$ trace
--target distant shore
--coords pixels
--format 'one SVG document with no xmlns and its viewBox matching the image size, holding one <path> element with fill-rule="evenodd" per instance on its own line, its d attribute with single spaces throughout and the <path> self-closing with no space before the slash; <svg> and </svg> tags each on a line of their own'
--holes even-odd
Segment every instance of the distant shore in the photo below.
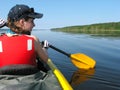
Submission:
<svg viewBox="0 0 120 90">
<path fill-rule="evenodd" d="M 120 35 L 120 22 L 112 22 L 108 23 L 103 23 L 95 24 L 87 25 L 77 26 L 73 26 L 58 28 L 53 28 L 50 30 L 54 31 L 57 31 L 71 33 L 82 33 L 89 34 L 93 34 L 104 35 L 102 34 L 111 35 Z"/>
</svg>

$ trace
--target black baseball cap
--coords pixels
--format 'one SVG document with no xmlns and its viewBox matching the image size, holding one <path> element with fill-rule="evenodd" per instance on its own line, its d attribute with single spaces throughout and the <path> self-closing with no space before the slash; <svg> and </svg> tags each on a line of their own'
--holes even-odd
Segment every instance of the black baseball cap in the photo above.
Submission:
<svg viewBox="0 0 120 90">
<path fill-rule="evenodd" d="M 34 12 L 34 8 L 30 8 L 29 6 L 21 4 L 19 6 L 17 3 L 17 5 L 11 8 L 8 14 L 8 18 L 13 21 L 16 21 L 22 18 L 25 18 L 26 16 L 32 18 L 42 18 L 43 14 L 41 13 Z"/>
</svg>

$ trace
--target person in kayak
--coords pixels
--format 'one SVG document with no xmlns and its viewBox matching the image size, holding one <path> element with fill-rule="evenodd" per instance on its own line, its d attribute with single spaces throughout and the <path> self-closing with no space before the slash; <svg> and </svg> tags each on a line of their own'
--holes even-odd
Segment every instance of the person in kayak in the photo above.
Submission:
<svg viewBox="0 0 120 90">
<path fill-rule="evenodd" d="M 30 7 L 26 5 L 20 4 L 21 5 L 17 5 L 11 8 L 8 14 L 7 23 L 7 27 L 9 27 L 10 28 L 7 34 L 4 34 L 0 36 L 0 74 L 11 74 L 26 75 L 35 73 L 39 71 L 37 67 L 36 57 L 38 57 L 42 60 L 47 63 L 48 57 L 47 53 L 44 48 L 44 51 L 41 44 L 39 40 L 36 36 L 30 35 L 28 34 L 30 34 L 32 30 L 35 25 L 34 23 L 34 19 L 38 18 L 42 18 L 43 14 L 35 12 L 34 9 L 35 8 L 30 8 Z"/>
</svg>

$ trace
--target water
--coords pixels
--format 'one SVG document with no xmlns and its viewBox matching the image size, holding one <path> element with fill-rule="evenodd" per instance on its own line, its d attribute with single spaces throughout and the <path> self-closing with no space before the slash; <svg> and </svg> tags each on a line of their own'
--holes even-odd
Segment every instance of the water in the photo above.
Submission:
<svg viewBox="0 0 120 90">
<path fill-rule="evenodd" d="M 74 89 L 75 90 L 120 90 L 120 68 L 119 64 L 120 60 L 120 37 L 99 37 L 83 34 L 71 34 L 59 32 L 53 32 L 49 30 L 34 30 L 32 33 L 32 34 L 37 36 L 41 41 L 44 40 L 48 40 L 49 42 L 49 43 L 58 48 L 72 54 L 73 53 L 83 53 L 89 56 L 94 59 L 97 63 L 96 62 L 96 67 L 95 69 L 85 70 L 80 70 L 75 67 L 71 62 L 70 58 L 69 58 L 62 54 L 50 48 L 48 50 L 49 56 L 64 75 L 71 84 Z"/>
<path fill-rule="evenodd" d="M 72 64 L 70 59 L 64 55 L 56 51 L 49 48 L 48 52 L 50 57 L 57 66 L 60 69 L 67 79 L 71 84 L 74 89 L 75 90 L 120 90 L 120 68 L 119 64 L 120 60 L 120 37 L 99 37 L 83 34 L 71 34 L 59 32 L 54 32 L 47 30 L 43 30 L 45 31 L 34 31 L 33 34 L 34 34 L 40 38 L 42 40 L 47 40 L 53 45 L 60 49 L 65 51 L 69 53 L 83 53 L 93 58 L 97 62 L 96 67 L 95 69 L 83 71 L 84 70 L 79 70 Z"/>
</svg>

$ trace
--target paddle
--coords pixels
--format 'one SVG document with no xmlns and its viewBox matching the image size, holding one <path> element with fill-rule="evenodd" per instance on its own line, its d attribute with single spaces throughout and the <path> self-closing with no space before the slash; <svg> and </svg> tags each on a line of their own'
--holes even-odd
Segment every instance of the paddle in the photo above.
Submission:
<svg viewBox="0 0 120 90">
<path fill-rule="evenodd" d="M 96 63 L 97 62 L 90 57 L 86 55 L 81 53 L 71 54 L 68 53 L 55 47 L 55 46 L 49 44 L 49 47 L 67 56 L 70 58 L 71 58 L 72 63 L 78 68 L 83 69 L 87 69 L 94 68 Z"/>
<path fill-rule="evenodd" d="M 67 56 L 71 58 L 72 63 L 77 67 L 79 68 L 86 69 L 94 68 L 96 63 L 95 60 L 94 60 L 88 56 L 84 54 L 79 53 L 75 54 L 69 54 L 64 51 L 61 50 L 51 45 L 49 45 L 49 47 Z M 0 18 L 0 28 L 6 26 L 6 21 Z M 29 34 L 31 33 L 26 33 Z"/>
<path fill-rule="evenodd" d="M 6 21 L 0 18 L 0 28 L 4 27 L 5 25 L 6 27 Z"/>
</svg>

